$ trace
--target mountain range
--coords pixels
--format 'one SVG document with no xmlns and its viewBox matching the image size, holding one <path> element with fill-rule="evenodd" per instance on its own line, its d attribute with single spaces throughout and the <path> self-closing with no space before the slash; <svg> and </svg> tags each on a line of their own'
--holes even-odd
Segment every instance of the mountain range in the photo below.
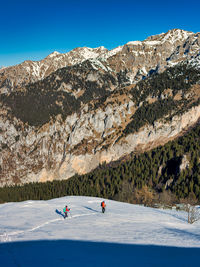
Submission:
<svg viewBox="0 0 200 267">
<path fill-rule="evenodd" d="M 132 41 L 115 49 L 109 50 L 103 47 L 93 48 L 84 47 L 75 49 L 65 54 L 54 52 L 40 61 L 26 61 L 18 65 L 0 69 L 0 186 L 9 185 L 67 179 L 76 174 L 85 174 L 96 168 L 101 164 L 108 163 L 127 157 L 131 153 L 141 153 L 166 143 L 182 135 L 198 123 L 200 116 L 200 34 L 177 29 L 173 29 L 167 32 L 149 37 L 143 41 Z"/>
</svg>

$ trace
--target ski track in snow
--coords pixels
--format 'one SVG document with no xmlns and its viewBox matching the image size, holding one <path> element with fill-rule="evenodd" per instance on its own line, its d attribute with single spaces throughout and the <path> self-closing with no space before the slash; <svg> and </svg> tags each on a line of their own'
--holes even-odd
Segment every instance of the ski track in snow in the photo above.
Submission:
<svg viewBox="0 0 200 267">
<path fill-rule="evenodd" d="M 56 219 L 54 219 L 46 222 L 42 224 L 37 226 L 30 229 L 25 230 L 21 231 L 9 232 L 11 233 L 7 232 L 6 231 L 6 236 L 13 236 L 26 233 L 27 232 L 32 232 L 47 225 L 51 223 L 53 223 L 57 221 L 62 221 L 65 219 L 59 218 Z M 67 220 L 79 217 L 86 216 L 90 216 L 96 214 L 95 212 L 89 214 L 89 213 L 74 215 L 72 217 L 71 213 L 70 215 L 71 216 L 66 219 Z M 0 235 L 0 238 L 5 236 L 5 233 Z"/>
</svg>

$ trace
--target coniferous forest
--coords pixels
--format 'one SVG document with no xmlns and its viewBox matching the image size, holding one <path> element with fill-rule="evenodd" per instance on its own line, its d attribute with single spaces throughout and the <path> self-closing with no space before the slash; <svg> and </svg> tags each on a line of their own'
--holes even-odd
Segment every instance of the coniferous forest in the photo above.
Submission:
<svg viewBox="0 0 200 267">
<path fill-rule="evenodd" d="M 31 183 L 20 186 L 4 187 L 0 189 L 0 203 L 9 202 L 22 201 L 30 199 L 35 200 L 45 200 L 70 195 L 80 195 L 101 197 L 111 199 L 133 203 L 141 203 L 149 205 L 156 202 L 162 202 L 177 203 L 191 196 L 200 203 L 200 126 L 198 123 L 194 128 L 184 135 L 175 140 L 169 142 L 165 145 L 144 153 L 136 155 L 134 154 L 125 159 L 109 164 L 103 164 L 91 172 L 85 175 L 77 175 L 67 180 L 42 183 Z M 182 168 L 179 167 L 182 165 L 183 159 L 186 159 L 187 164 Z"/>
</svg>

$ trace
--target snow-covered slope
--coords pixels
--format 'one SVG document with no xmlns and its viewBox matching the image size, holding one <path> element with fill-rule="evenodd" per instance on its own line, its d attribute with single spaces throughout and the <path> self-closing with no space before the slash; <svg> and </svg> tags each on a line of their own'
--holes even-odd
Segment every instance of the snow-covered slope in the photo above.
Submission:
<svg viewBox="0 0 200 267">
<path fill-rule="evenodd" d="M 0 239 L 2 243 L 0 245 L 0 260 L 3 266 L 57 266 L 106 266 L 161 266 L 191 266 L 198 258 L 200 243 L 200 222 L 191 225 L 187 223 L 187 215 L 185 212 L 172 210 L 161 210 L 107 200 L 106 202 L 107 206 L 105 215 L 101 213 L 100 206 L 101 199 L 89 197 L 65 197 L 63 198 L 46 201 L 29 201 L 18 203 L 9 203 L 0 205 Z M 67 203 L 71 209 L 71 215 L 64 220 L 62 213 L 62 209 Z"/>
</svg>

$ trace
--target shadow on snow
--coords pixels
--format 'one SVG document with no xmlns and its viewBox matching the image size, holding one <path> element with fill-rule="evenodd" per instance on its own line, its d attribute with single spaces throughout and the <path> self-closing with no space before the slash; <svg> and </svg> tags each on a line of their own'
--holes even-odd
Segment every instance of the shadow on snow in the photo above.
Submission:
<svg viewBox="0 0 200 267">
<path fill-rule="evenodd" d="M 179 235 L 183 237 L 184 235 L 186 239 L 190 237 L 191 239 L 191 237 L 195 240 L 199 241 L 200 243 L 200 235 L 195 233 L 190 232 L 185 230 L 179 229 L 170 228 L 166 228 L 166 230 L 171 231 L 169 232 L 177 234 L 181 234 Z"/>
<path fill-rule="evenodd" d="M 128 266 L 141 267 L 146 266 L 161 267 L 194 266 L 198 266 L 200 249 L 198 248 L 191 248 L 169 247 L 149 245 L 118 244 L 114 243 L 96 242 L 83 241 L 61 240 L 41 240 L 39 241 L 11 242 L 0 244 L 0 258 L 1 266 L 8 266 L 6 267 L 15 266 L 25 267 L 42 266 L 49 266 L 86 267 L 105 267 L 112 266 L 116 267 Z"/>
<path fill-rule="evenodd" d="M 55 212 L 64 218 L 65 216 L 62 212 L 57 209 L 56 208 Z"/>
<path fill-rule="evenodd" d="M 95 209 L 89 208 L 91 207 L 83 206 L 85 208 L 91 211 L 99 213 L 101 211 L 99 211 Z"/>
<path fill-rule="evenodd" d="M 159 209 L 154 209 L 155 212 L 165 214 L 175 218 L 176 219 L 180 220 L 184 222 L 187 222 L 187 218 L 183 218 L 177 214 L 171 214 L 170 212 Z"/>
</svg>

